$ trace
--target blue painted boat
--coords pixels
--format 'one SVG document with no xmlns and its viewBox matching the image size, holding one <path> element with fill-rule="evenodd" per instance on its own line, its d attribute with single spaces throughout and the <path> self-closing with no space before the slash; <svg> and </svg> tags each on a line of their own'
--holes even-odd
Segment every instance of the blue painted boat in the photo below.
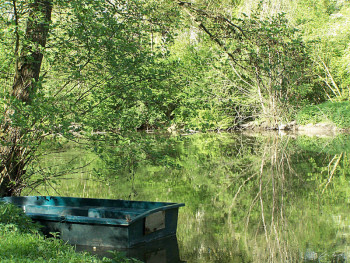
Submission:
<svg viewBox="0 0 350 263">
<path fill-rule="evenodd" d="M 152 202 L 105 199 L 81 198 L 50 196 L 24 196 L 22 197 L 8 197 L 0 198 L 0 200 L 17 205 L 22 208 L 25 213 L 35 221 L 43 225 L 43 231 L 45 234 L 54 233 L 59 233 L 59 237 L 71 244 L 97 247 L 126 248 L 130 248 L 142 243 L 146 243 L 155 240 L 176 235 L 179 208 L 185 204 L 180 203 Z"/>
</svg>

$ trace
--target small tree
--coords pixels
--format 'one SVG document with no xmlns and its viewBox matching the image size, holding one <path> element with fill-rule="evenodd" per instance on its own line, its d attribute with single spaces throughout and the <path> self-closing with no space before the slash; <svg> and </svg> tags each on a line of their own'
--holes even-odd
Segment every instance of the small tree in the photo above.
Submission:
<svg viewBox="0 0 350 263">
<path fill-rule="evenodd" d="M 25 32 L 19 54 L 20 43 L 19 24 L 19 16 L 17 8 L 17 2 L 13 0 L 13 11 L 15 26 L 15 34 L 16 38 L 15 45 L 15 52 L 16 60 L 15 75 L 11 93 L 4 110 L 4 117 L 0 125 L 1 136 L 0 155 L 1 159 L 0 166 L 0 196 L 13 195 L 19 194 L 23 187 L 22 185 L 25 173 L 25 167 L 31 158 L 32 148 L 27 144 L 28 140 L 36 140 L 41 139 L 37 132 L 30 131 L 30 127 L 24 127 L 17 117 L 18 114 L 25 116 L 26 107 L 30 105 L 33 97 L 39 84 L 39 78 L 45 45 L 49 30 L 49 25 L 51 20 L 52 4 L 52 0 L 37 0 L 29 1 L 28 6 L 28 15 Z"/>
<path fill-rule="evenodd" d="M 244 32 L 247 37 L 243 37 L 234 44 L 233 48 L 240 51 L 237 55 L 238 62 L 242 68 L 242 76 L 252 87 L 251 92 L 256 93 L 261 106 L 263 116 L 274 126 L 288 117 L 288 107 L 298 106 L 302 99 L 309 91 L 310 76 L 309 71 L 311 62 L 306 47 L 298 34 L 296 29 L 289 26 L 284 14 L 280 14 L 266 19 L 260 18 L 258 14 L 254 14 L 249 18 L 237 20 L 241 27 L 244 28 Z"/>
<path fill-rule="evenodd" d="M 232 73 L 231 78 L 239 90 L 250 90 L 243 96 L 254 97 L 260 106 L 260 115 L 273 126 L 287 118 L 290 113 L 289 107 L 293 108 L 301 103 L 301 99 L 311 92 L 311 78 L 309 72 L 311 61 L 306 47 L 296 29 L 290 26 L 284 14 L 278 14 L 267 18 L 260 15 L 261 5 L 248 17 L 230 19 L 217 12 L 200 9 L 189 3 L 179 2 L 205 35 L 215 42 L 227 56 L 230 61 Z"/>
<path fill-rule="evenodd" d="M 0 185 L 0 196 L 19 195 L 25 187 L 34 187 L 43 182 L 48 182 L 53 178 L 45 173 L 45 169 L 32 170 L 32 165 L 40 154 L 38 148 L 44 139 L 50 140 L 58 135 L 73 138 L 72 124 L 81 127 L 90 126 L 84 131 L 96 129 L 117 130 L 119 125 L 128 128 L 138 112 L 142 122 L 145 118 L 143 108 L 148 107 L 149 119 L 158 119 L 160 110 L 167 114 L 173 100 L 163 98 L 172 96 L 173 91 L 168 93 L 166 82 L 167 75 L 170 70 L 163 67 L 164 63 L 160 63 L 156 52 L 152 52 L 151 34 L 147 31 L 151 28 L 156 32 L 162 32 L 166 28 L 164 20 L 176 18 L 176 14 L 169 9 L 174 6 L 166 0 L 161 1 L 162 6 L 158 7 L 159 1 L 132 0 L 128 1 L 82 0 L 63 1 L 43 0 L 18 0 L 8 1 L 0 0 L 0 13 L 4 19 L 0 19 L 0 50 L 4 49 L 4 42 L 6 41 L 6 52 L 11 53 L 12 60 L 0 56 L 1 62 L 6 61 L 10 66 L 6 67 L 7 76 L 13 73 L 10 78 L 3 75 L 0 67 L 0 83 L 3 87 L 3 91 L 0 95 Z M 134 103 L 136 98 L 140 103 Z M 8 47 L 13 48 L 7 52 Z M 12 69 L 13 64 L 17 65 Z"/>
</svg>

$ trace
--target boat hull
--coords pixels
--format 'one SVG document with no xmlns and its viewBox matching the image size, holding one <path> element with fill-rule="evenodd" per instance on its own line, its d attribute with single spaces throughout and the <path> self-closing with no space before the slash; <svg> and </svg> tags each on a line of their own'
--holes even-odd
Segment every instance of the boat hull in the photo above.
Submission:
<svg viewBox="0 0 350 263">
<path fill-rule="evenodd" d="M 140 244 L 167 237 L 176 235 L 178 215 L 178 208 L 185 204 L 157 202 L 147 202 L 105 199 L 78 198 L 66 197 L 44 196 L 29 196 L 27 197 L 3 197 L 2 201 L 12 203 L 22 208 L 27 215 L 43 226 L 43 232 L 47 235 L 53 234 L 73 245 L 118 248 L 130 248 Z"/>
</svg>

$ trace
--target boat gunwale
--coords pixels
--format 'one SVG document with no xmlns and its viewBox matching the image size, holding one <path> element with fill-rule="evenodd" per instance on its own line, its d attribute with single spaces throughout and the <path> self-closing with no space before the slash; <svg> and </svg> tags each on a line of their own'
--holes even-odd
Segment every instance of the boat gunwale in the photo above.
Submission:
<svg viewBox="0 0 350 263">
<path fill-rule="evenodd" d="M 22 200 L 38 198 L 36 199 L 39 200 L 38 197 L 44 198 L 45 201 L 47 197 L 51 198 L 49 201 L 55 198 L 63 199 L 78 199 L 86 201 L 89 200 L 98 200 L 111 202 L 115 201 L 142 204 L 140 203 L 151 204 L 162 204 L 162 206 L 151 209 L 142 209 L 146 211 L 129 220 L 125 219 L 112 218 L 94 217 L 84 216 L 64 215 L 54 214 L 36 213 L 26 212 L 25 214 L 33 219 L 38 220 L 43 220 L 56 222 L 69 223 L 85 224 L 96 225 L 101 225 L 116 226 L 127 227 L 138 221 L 143 219 L 152 214 L 158 212 L 181 207 L 186 205 L 183 203 L 159 202 L 137 201 L 133 201 L 118 199 L 106 199 L 90 198 L 70 197 L 48 196 L 20 196 L 14 198 L 24 199 Z M 113 208 L 128 209 L 127 207 L 115 206 L 107 206 L 99 207 L 95 205 L 93 206 L 88 206 L 84 205 L 80 206 L 61 205 L 43 204 L 44 205 L 36 204 L 14 204 L 20 207 L 31 206 L 48 207 L 60 207 L 60 206 L 68 208 L 92 208 L 104 210 L 112 210 Z M 7 196 L 3 198 L 0 198 L 0 201 L 11 203 L 10 201 L 6 201 Z"/>
</svg>

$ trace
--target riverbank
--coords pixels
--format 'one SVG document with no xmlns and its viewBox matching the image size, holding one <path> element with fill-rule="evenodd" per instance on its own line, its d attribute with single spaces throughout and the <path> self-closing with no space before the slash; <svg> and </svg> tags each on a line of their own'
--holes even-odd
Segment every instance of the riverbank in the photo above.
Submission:
<svg viewBox="0 0 350 263">
<path fill-rule="evenodd" d="M 287 132 L 291 132 L 299 134 L 323 134 L 336 135 L 342 133 L 350 133 L 350 128 L 339 128 L 336 124 L 323 122 L 319 123 L 310 123 L 303 125 L 298 125 L 296 121 L 288 123 L 273 127 L 265 124 L 257 124 L 253 122 L 245 124 L 239 127 L 240 130 L 244 130 L 261 131 L 261 132 L 270 130 L 273 131 Z"/>
<path fill-rule="evenodd" d="M 280 123 L 277 125 L 272 125 L 267 122 L 254 121 L 241 125 L 238 129 L 247 130 L 262 131 L 266 130 L 291 131 L 300 134 L 307 134 L 311 135 L 316 134 L 323 134 L 336 135 L 340 133 L 350 133 L 350 104 L 347 100 L 346 102 L 327 102 L 317 105 L 310 105 L 303 108 L 297 113 L 293 121 L 286 123 Z"/>
</svg>

